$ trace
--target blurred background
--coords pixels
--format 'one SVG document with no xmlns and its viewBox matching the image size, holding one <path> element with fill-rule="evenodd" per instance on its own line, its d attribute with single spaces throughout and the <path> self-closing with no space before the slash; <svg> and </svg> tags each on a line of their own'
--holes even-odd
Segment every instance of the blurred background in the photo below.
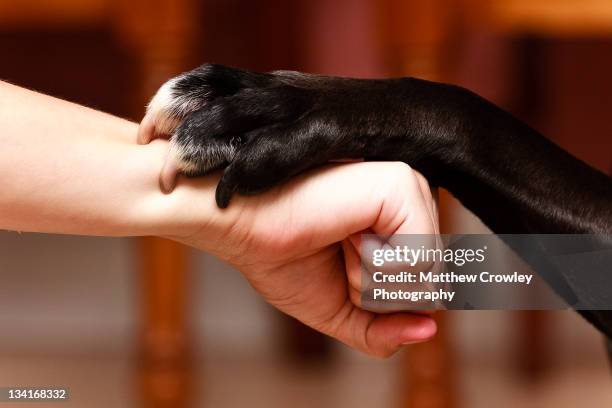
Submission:
<svg viewBox="0 0 612 408">
<path fill-rule="evenodd" d="M 209 256 L 155 238 L 111 239 L 0 232 L 0 386 L 63 386 L 71 389 L 71 401 L 56 406 L 101 407 L 431 407 L 612 407 L 612 384 L 602 341 L 598 333 L 571 311 L 540 312 L 472 311 L 439 313 L 440 333 L 433 342 L 408 348 L 387 361 L 362 356 L 313 332 L 263 303 L 236 271 Z M 404 0 L 294 0 L 128 0 L 0 0 L 0 79 L 139 121 L 148 98 L 170 76 L 208 61 L 258 70 L 289 69 L 358 77 L 414 76 L 464 85 L 503 106 L 582 159 L 605 172 L 612 170 L 612 3 L 608 0 Z M 465 233 L 486 231 L 482 225 L 447 194 L 441 194 L 441 212 L 444 231 Z"/>
</svg>

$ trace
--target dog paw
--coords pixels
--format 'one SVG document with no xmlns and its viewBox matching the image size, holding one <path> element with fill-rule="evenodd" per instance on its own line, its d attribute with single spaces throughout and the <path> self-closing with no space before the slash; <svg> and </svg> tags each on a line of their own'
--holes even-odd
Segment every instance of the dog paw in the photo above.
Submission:
<svg viewBox="0 0 612 408">
<path fill-rule="evenodd" d="M 138 141 L 143 144 L 160 137 L 171 137 L 176 129 L 188 115 L 206 106 L 219 97 L 234 94 L 244 85 L 241 80 L 243 76 L 250 74 L 246 72 L 224 66 L 211 64 L 205 64 L 195 69 L 179 75 L 169 80 L 161 86 L 155 95 L 148 104 L 146 113 L 139 130 Z"/>
<path fill-rule="evenodd" d="M 220 206 L 226 206 L 233 192 L 247 193 L 260 191 L 278 182 L 279 176 L 285 172 L 294 173 L 287 168 L 289 154 L 288 147 L 302 139 L 300 118 L 308 112 L 313 103 L 312 93 L 303 87 L 305 75 L 291 72 L 257 73 L 216 65 L 207 64 L 171 79 L 163 85 L 149 103 L 145 117 L 140 125 L 138 139 L 140 143 L 147 143 L 156 138 L 170 138 L 169 158 L 161 176 L 162 189 L 171 192 L 177 173 L 196 176 L 228 166 L 217 191 L 217 199 Z M 299 158 L 294 156 L 295 166 L 300 163 Z"/>
</svg>

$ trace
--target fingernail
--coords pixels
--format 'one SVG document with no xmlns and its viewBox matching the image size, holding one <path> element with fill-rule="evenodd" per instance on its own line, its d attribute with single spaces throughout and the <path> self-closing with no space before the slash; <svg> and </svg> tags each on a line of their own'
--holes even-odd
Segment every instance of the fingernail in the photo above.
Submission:
<svg viewBox="0 0 612 408">
<path fill-rule="evenodd" d="M 401 345 L 409 345 L 426 341 L 433 337 L 437 331 L 437 326 L 434 320 L 430 318 L 423 318 L 421 322 L 416 326 L 412 325 L 403 330 L 401 337 L 405 339 L 405 340 L 401 342 Z"/>
</svg>

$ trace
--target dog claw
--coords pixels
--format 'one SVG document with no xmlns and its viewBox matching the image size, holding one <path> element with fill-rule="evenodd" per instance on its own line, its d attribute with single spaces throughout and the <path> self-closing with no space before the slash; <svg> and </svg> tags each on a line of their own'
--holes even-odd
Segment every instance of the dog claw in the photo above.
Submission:
<svg viewBox="0 0 612 408">
<path fill-rule="evenodd" d="M 161 191 L 166 194 L 170 194 L 175 188 L 179 172 L 179 170 L 169 153 L 164 164 L 160 173 L 159 179 L 159 183 Z"/>
<path fill-rule="evenodd" d="M 147 113 L 141 122 L 138 129 L 137 138 L 137 144 L 147 144 L 151 142 L 154 138 L 155 132 L 155 120 L 154 116 L 151 112 L 147 112 Z"/>
</svg>

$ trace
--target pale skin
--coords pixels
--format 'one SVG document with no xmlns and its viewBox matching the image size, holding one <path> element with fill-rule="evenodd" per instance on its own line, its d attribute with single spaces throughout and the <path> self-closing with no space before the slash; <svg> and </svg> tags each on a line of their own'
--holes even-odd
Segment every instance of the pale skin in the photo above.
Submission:
<svg viewBox="0 0 612 408">
<path fill-rule="evenodd" d="M 375 356 L 389 356 L 404 345 L 427 340 L 435 334 L 436 326 L 431 316 L 411 313 L 374 313 L 360 308 L 359 234 L 366 231 L 387 235 L 395 233 L 434 233 L 438 231 L 435 201 L 424 178 L 403 163 L 359 163 L 335 165 L 306 174 L 264 194 L 252 197 L 235 197 L 228 209 L 221 210 L 215 205 L 214 192 L 218 174 L 192 179 L 180 178 L 173 194 L 163 194 L 159 187 L 159 174 L 167 154 L 167 142 L 159 139 L 145 146 L 136 145 L 137 125 L 106 114 L 0 82 L 0 229 L 30 232 L 109 236 L 163 236 L 214 254 L 235 266 L 269 303 L 306 324 L 359 350 Z"/>
</svg>

